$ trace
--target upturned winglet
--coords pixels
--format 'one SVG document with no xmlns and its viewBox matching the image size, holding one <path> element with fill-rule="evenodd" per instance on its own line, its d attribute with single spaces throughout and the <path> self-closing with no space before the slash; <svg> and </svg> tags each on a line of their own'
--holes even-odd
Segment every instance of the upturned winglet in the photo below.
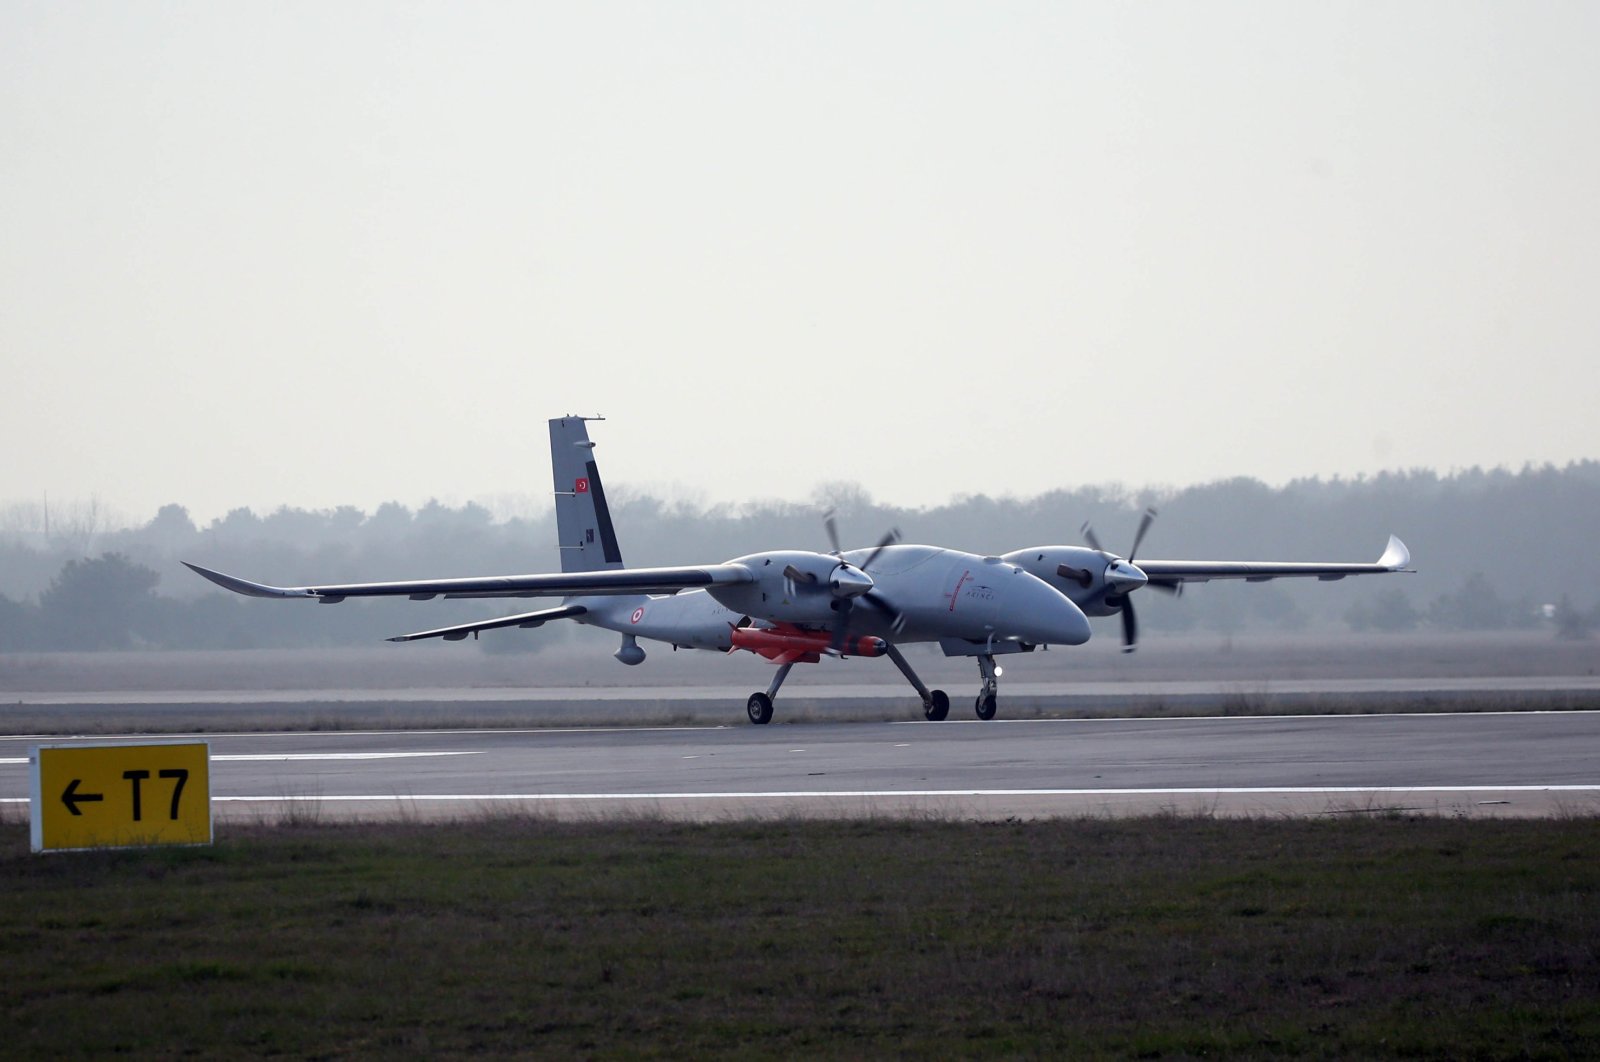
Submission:
<svg viewBox="0 0 1600 1062">
<path fill-rule="evenodd" d="M 314 590 L 307 588 L 281 588 L 253 582 L 202 567 L 189 562 L 182 562 L 186 567 L 223 588 L 247 596 L 274 598 L 315 598 L 321 596 Z"/>
<path fill-rule="evenodd" d="M 1410 563 L 1410 554 L 1408 549 L 1402 541 L 1395 535 L 1391 534 L 1385 551 L 1377 562 L 1378 565 L 1391 571 L 1415 571 L 1408 567 Z"/>
</svg>

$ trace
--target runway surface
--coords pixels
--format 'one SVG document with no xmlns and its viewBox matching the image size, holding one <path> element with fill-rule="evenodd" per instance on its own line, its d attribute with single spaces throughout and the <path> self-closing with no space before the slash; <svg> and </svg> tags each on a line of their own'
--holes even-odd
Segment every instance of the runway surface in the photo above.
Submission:
<svg viewBox="0 0 1600 1062">
<path fill-rule="evenodd" d="M 509 688 L 427 687 L 390 690 L 324 688 L 301 690 L 147 690 L 27 691 L 3 695 L 6 706 L 220 706 L 313 703 L 366 703 L 555 704 L 578 702 L 716 702 L 741 708 L 753 685 L 672 685 L 642 690 L 635 686 L 554 686 Z M 1458 677 L 1351 679 L 1265 679 L 1229 682 L 1216 680 L 1052 683 L 1012 682 L 1004 685 L 1005 702 L 1024 704 L 1104 701 L 1109 699 L 1182 700 L 1251 695 L 1270 697 L 1290 695 L 1413 696 L 1475 694 L 1600 693 L 1600 676 Z M 915 694 L 901 684 L 806 684 L 786 691 L 782 701 L 856 701 L 916 703 Z"/>
<path fill-rule="evenodd" d="M 782 816 L 921 815 L 992 818 L 1159 812 L 1288 815 L 1368 814 L 1399 810 L 1446 814 L 1527 816 L 1600 811 L 1600 712 L 1498 713 L 1153 719 L 1080 719 L 655 728 L 210 734 L 213 801 L 219 819 L 456 818 L 507 812 L 582 818 L 645 815 L 702 820 Z M 0 737 L 0 812 L 13 819 L 26 813 L 29 746 L 63 738 Z"/>
<path fill-rule="evenodd" d="M 646 689 L 631 686 L 503 688 L 440 687 L 382 690 L 332 687 L 306 690 L 134 690 L 25 692 L 0 698 L 0 731 L 80 734 L 193 731 L 635 727 L 740 725 L 751 687 L 685 685 Z M 1600 679 L 1590 676 L 1528 676 L 1517 678 L 1470 677 L 1405 679 L 1285 679 L 1249 682 L 1204 681 L 1084 682 L 1074 684 L 1011 682 L 1002 689 L 1000 718 L 1014 720 L 1164 716 L 1383 713 L 1422 711 L 1569 710 L 1600 708 Z M 921 721 L 921 707 L 912 691 L 900 685 L 834 684 L 787 687 L 776 703 L 776 723 L 877 723 Z M 952 694 L 951 719 L 973 719 L 970 699 Z"/>
</svg>

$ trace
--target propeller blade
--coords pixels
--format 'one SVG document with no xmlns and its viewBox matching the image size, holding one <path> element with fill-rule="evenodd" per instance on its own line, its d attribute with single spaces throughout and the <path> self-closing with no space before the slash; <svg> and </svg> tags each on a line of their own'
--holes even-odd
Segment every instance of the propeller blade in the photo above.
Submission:
<svg viewBox="0 0 1600 1062">
<path fill-rule="evenodd" d="M 1124 641 L 1123 652 L 1128 653 L 1135 651 L 1137 643 L 1138 624 L 1131 599 L 1124 598 L 1121 608 Z"/>
<path fill-rule="evenodd" d="M 835 516 L 835 510 L 829 510 L 824 517 L 824 526 L 834 554 L 839 554 L 841 549 Z"/>
<path fill-rule="evenodd" d="M 1086 521 L 1082 526 L 1081 533 L 1088 544 L 1092 549 L 1101 552 L 1105 552 L 1102 547 L 1090 524 Z"/>
<path fill-rule="evenodd" d="M 1157 514 L 1155 508 L 1147 508 L 1142 517 L 1134 539 L 1133 544 L 1127 557 L 1129 561 L 1133 560 L 1146 533 Z"/>
<path fill-rule="evenodd" d="M 833 627 L 830 647 L 835 653 L 842 652 L 849 639 L 849 620 L 853 605 L 853 600 L 847 597 L 840 600 L 836 619 Z"/>
<path fill-rule="evenodd" d="M 877 610 L 889 620 L 890 629 L 893 634 L 897 635 L 903 630 L 906 620 L 905 615 L 897 609 L 880 594 L 875 589 L 861 596 L 861 599 Z"/>
<path fill-rule="evenodd" d="M 883 536 L 865 560 L 858 567 L 865 569 L 870 566 L 886 547 L 900 540 L 900 533 L 897 528 L 889 531 Z"/>
</svg>

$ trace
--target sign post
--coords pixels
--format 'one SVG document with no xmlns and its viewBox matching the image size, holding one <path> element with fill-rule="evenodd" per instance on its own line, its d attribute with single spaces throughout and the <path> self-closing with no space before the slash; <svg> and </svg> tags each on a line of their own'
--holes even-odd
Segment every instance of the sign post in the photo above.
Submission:
<svg viewBox="0 0 1600 1062">
<path fill-rule="evenodd" d="M 31 839 L 33 852 L 161 845 L 202 845 L 213 841 L 209 784 L 209 744 L 203 743 L 130 745 L 43 745 L 30 748 L 31 802 Z"/>
</svg>

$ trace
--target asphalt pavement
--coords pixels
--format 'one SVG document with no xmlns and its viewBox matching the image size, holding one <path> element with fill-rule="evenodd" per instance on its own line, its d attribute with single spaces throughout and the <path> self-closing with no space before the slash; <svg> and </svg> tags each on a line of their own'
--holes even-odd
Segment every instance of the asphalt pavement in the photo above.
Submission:
<svg viewBox="0 0 1600 1062">
<path fill-rule="evenodd" d="M 1344 815 L 1407 811 L 1460 815 L 1540 815 L 1600 812 L 1600 712 L 1564 711 L 1159 719 L 1068 719 L 686 727 L 303 732 L 164 736 L 156 740 L 205 740 L 211 747 L 211 794 L 218 819 L 394 818 L 451 819 L 506 813 L 577 817 L 653 815 L 671 818 L 714 819 L 806 815 L 921 815 L 992 818 L 1171 812 L 1183 814 Z M 75 743 L 59 737 L 0 736 L 0 814 L 25 815 L 31 745 Z"/>
</svg>

